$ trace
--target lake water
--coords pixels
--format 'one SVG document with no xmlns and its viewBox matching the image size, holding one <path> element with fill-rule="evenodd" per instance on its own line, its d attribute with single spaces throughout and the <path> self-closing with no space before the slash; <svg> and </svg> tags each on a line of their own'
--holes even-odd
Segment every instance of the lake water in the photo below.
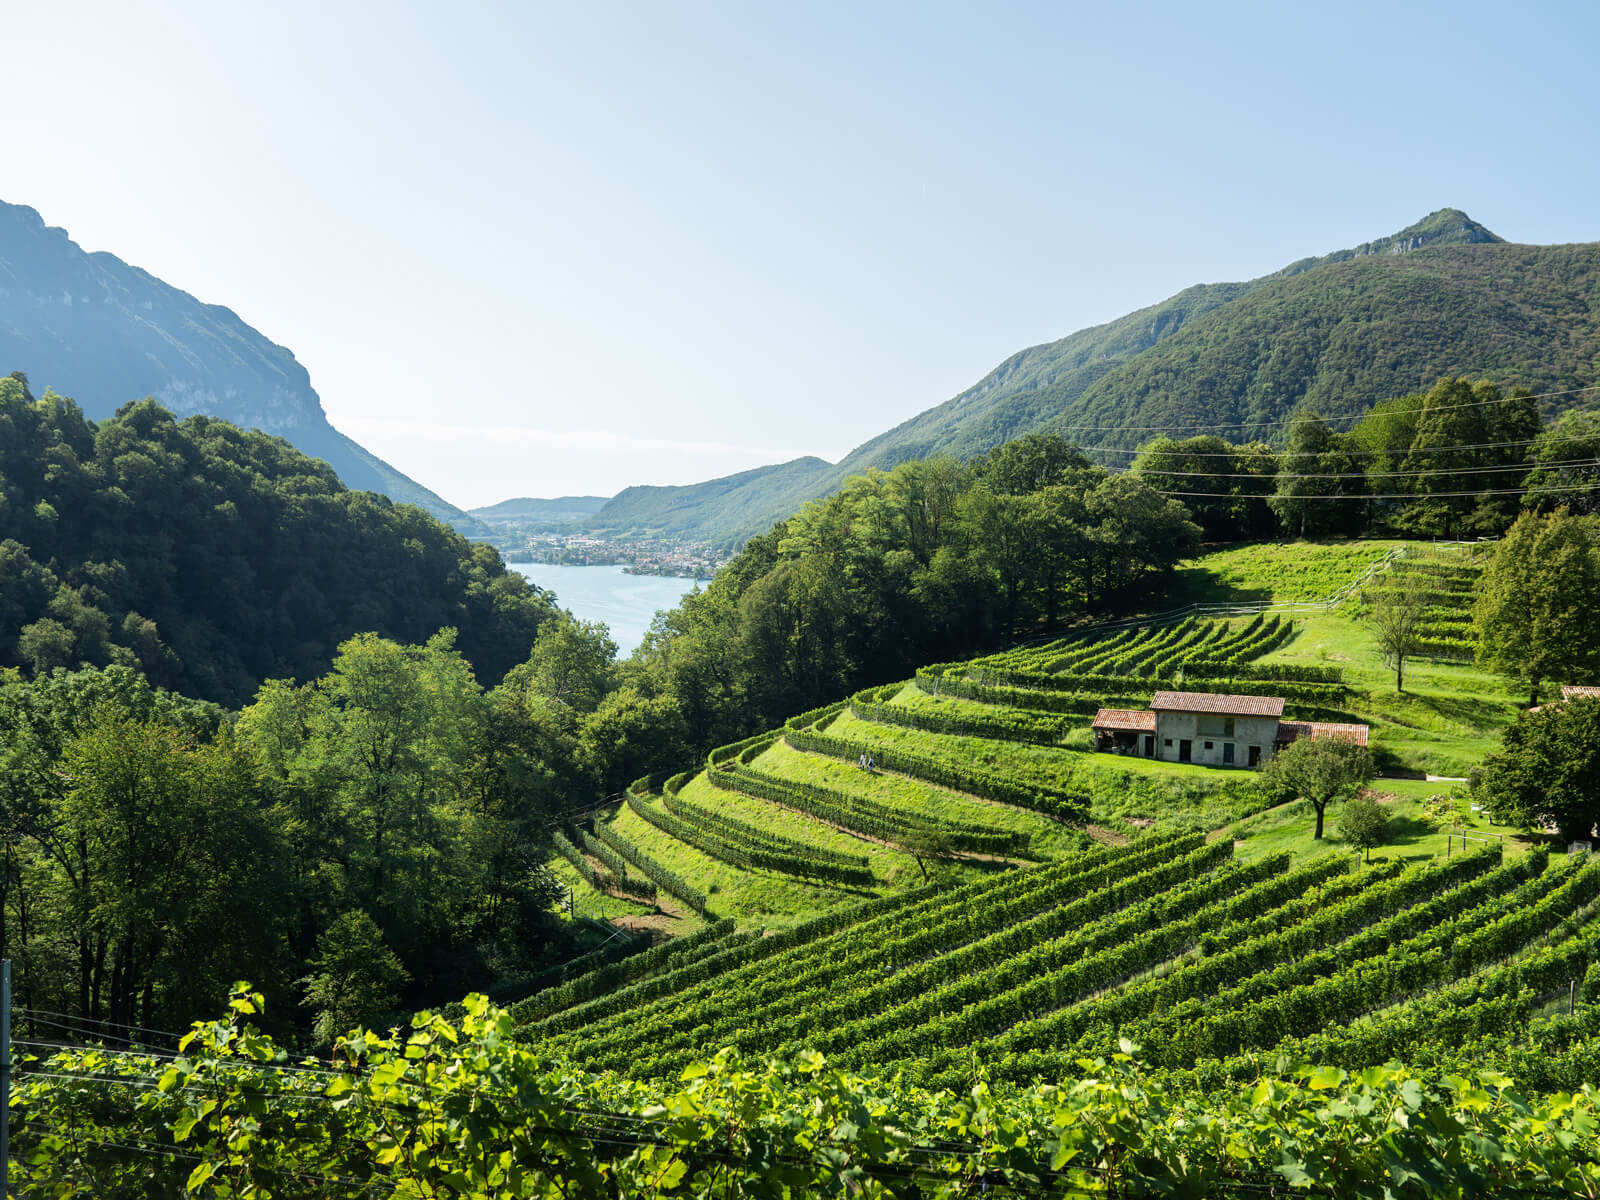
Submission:
<svg viewBox="0 0 1600 1200">
<path fill-rule="evenodd" d="M 695 581 L 688 578 L 627 574 L 621 566 L 578 566 L 532 563 L 508 563 L 508 567 L 527 577 L 530 581 L 555 593 L 558 604 L 583 621 L 604 621 L 618 647 L 618 658 L 626 658 L 640 645 L 657 610 L 675 608 L 683 596 L 695 587 Z"/>
</svg>

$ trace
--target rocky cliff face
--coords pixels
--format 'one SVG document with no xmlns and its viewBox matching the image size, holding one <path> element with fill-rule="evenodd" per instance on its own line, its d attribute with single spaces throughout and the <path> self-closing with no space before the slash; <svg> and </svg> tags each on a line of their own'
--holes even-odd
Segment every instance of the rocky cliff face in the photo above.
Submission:
<svg viewBox="0 0 1600 1200">
<path fill-rule="evenodd" d="M 1280 278 L 1298 274 L 1315 267 L 1371 255 L 1407 253 L 1430 246 L 1453 245 L 1504 244 L 1504 240 L 1459 209 L 1445 208 L 1434 212 L 1395 234 L 1330 254 L 1300 260 L 1266 278 Z"/>
<path fill-rule="evenodd" d="M 85 253 L 62 229 L 48 226 L 33 208 L 0 202 L 0 374 L 19 369 L 27 374 L 37 394 L 47 386 L 76 400 L 92 419 L 103 419 L 127 402 L 151 396 L 181 416 L 200 412 L 281 436 L 305 452 L 328 461 L 348 487 L 382 492 L 399 501 L 417 504 L 441 519 L 471 527 L 472 519 L 354 443 L 330 426 L 306 370 L 288 349 L 270 341 L 225 307 L 207 304 L 108 253 Z"/>
</svg>

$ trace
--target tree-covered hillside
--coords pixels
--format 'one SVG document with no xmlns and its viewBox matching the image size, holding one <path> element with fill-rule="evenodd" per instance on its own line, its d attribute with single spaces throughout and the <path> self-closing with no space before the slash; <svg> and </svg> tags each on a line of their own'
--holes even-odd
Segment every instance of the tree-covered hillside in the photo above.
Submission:
<svg viewBox="0 0 1600 1200">
<path fill-rule="evenodd" d="M 1031 431 L 1059 431 L 1080 445 L 1133 449 L 1160 431 L 1180 436 L 1243 421 L 1270 424 L 1234 431 L 1237 438 L 1283 442 L 1287 418 L 1302 405 L 1338 417 L 1358 415 L 1382 400 L 1424 388 L 1443 375 L 1468 375 L 1541 393 L 1587 386 L 1600 381 L 1594 365 L 1600 342 L 1600 243 L 1540 247 L 1508 244 L 1458 210 L 1443 209 L 1391 236 L 1296 263 L 1249 282 L 1197 285 L 1149 308 L 1013 355 L 973 387 L 860 446 L 831 468 L 797 471 L 789 463 L 695 485 L 647 493 L 630 488 L 595 518 L 595 526 L 613 532 L 668 527 L 662 516 L 670 504 L 673 533 L 735 545 L 865 470 L 941 452 L 966 460 Z M 737 483 L 738 507 L 717 503 Z M 1126 465 L 1126 454 L 1101 455 L 1110 465 Z M 1546 412 L 1567 408 L 1567 398 L 1554 398 Z"/>
<path fill-rule="evenodd" d="M 1234 423 L 1281 422 L 1302 405 L 1328 416 L 1358 416 L 1379 400 L 1424 386 L 1440 375 L 1457 374 L 1523 386 L 1540 393 L 1585 387 L 1596 382 L 1595 359 L 1600 347 L 1600 244 L 1550 247 L 1487 244 L 1429 248 L 1405 254 L 1357 258 L 1266 283 L 1104 375 L 1075 396 L 1050 388 L 1058 407 L 1053 427 L 1078 430 L 1102 444 L 1131 448 L 1148 438 L 1150 427 L 1200 427 Z"/>
<path fill-rule="evenodd" d="M 458 628 L 460 648 L 490 683 L 527 656 L 540 623 L 557 612 L 549 597 L 505 567 L 492 547 L 476 546 L 420 509 L 342 485 L 331 468 L 279 439 L 203 415 L 179 420 L 151 400 L 126 406 L 108 421 L 90 422 L 75 403 L 48 392 L 35 402 L 23 377 L 0 378 L 0 663 L 42 672 L 60 666 L 124 663 L 141 668 L 155 684 L 189 695 L 235 705 L 269 677 L 313 678 L 326 670 L 338 643 L 357 632 L 373 632 L 407 642 L 424 642 L 443 626 Z"/>
<path fill-rule="evenodd" d="M 807 457 L 774 466 L 758 468 L 699 484 L 679 486 L 637 486 L 624 489 L 586 523 L 600 533 L 701 538 L 731 545 L 762 530 L 796 510 L 806 499 L 825 494 L 834 469 L 821 458 Z"/>
</svg>

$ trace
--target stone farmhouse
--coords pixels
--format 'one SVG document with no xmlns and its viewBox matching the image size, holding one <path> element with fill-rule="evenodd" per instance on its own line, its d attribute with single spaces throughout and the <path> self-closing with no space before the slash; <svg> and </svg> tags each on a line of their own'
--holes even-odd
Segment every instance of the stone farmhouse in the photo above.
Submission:
<svg viewBox="0 0 1600 1200">
<path fill-rule="evenodd" d="M 1256 767 L 1268 762 L 1276 750 L 1299 738 L 1339 738 L 1367 746 L 1370 731 L 1367 725 L 1281 720 L 1286 700 L 1280 697 L 1246 696 L 1211 693 L 1157 691 L 1148 710 L 1099 709 L 1092 726 L 1098 751 L 1178 762 L 1228 767 Z"/>
</svg>

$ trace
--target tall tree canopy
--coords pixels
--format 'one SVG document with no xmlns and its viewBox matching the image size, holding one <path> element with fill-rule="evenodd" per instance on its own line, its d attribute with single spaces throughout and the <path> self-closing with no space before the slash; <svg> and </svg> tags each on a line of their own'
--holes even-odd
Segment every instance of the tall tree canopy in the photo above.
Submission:
<svg viewBox="0 0 1600 1200">
<path fill-rule="evenodd" d="M 1567 841 L 1589 838 L 1600 818 L 1600 699 L 1578 699 L 1523 713 L 1503 734 L 1501 751 L 1488 755 L 1473 781 L 1473 793 L 1497 822 L 1536 829 L 1553 824 Z"/>
<path fill-rule="evenodd" d="M 88 422 L 74 403 L 50 392 L 33 401 L 23 378 L 0 378 L 0 663 L 34 670 L 117 663 L 137 667 L 161 687 L 237 705 L 267 677 L 312 678 L 325 670 L 339 642 L 362 630 L 417 643 L 446 625 L 460 630 L 459 645 L 485 678 L 494 680 L 527 656 L 540 624 L 557 611 L 548 596 L 505 567 L 492 547 L 472 544 L 419 509 L 344 487 L 325 463 L 307 457 L 282 440 L 200 415 L 180 421 L 151 400 L 128 405 L 104 423 Z"/>
<path fill-rule="evenodd" d="M 1360 504 L 1346 498 L 1365 494 L 1366 482 L 1362 466 L 1351 452 L 1347 437 L 1332 430 L 1322 418 L 1312 411 L 1297 412 L 1291 423 L 1286 446 L 1280 460 L 1276 489 L 1268 502 L 1286 532 L 1298 537 L 1355 532 L 1364 519 Z"/>
<path fill-rule="evenodd" d="M 1313 839 L 1323 838 L 1326 809 L 1331 802 L 1350 797 L 1375 775 L 1372 756 L 1366 747 L 1342 739 L 1301 737 L 1275 753 L 1263 773 L 1262 786 L 1286 799 L 1303 798 L 1312 803 L 1316 818 Z"/>
<path fill-rule="evenodd" d="M 1266 500 L 1274 491 L 1279 455 L 1263 442 L 1235 444 L 1213 434 L 1178 440 L 1163 436 L 1143 446 L 1131 469 L 1145 477 L 1156 490 L 1198 493 L 1183 498 L 1206 542 L 1226 542 L 1266 537 L 1276 532 L 1276 519 Z"/>
<path fill-rule="evenodd" d="M 1478 661 L 1528 685 L 1530 706 L 1538 703 L 1541 686 L 1548 681 L 1589 679 L 1600 673 L 1600 525 L 1600 518 L 1576 517 L 1561 509 L 1549 516 L 1523 515 L 1499 543 L 1480 579 L 1474 615 L 1480 638 Z"/>
<path fill-rule="evenodd" d="M 543 868 L 550 818 L 597 798 L 595 775 L 579 764 L 580 719 L 561 698 L 540 691 L 544 661 L 513 672 L 514 682 L 485 693 L 446 629 L 422 645 L 403 645 L 365 633 L 342 644 L 326 677 L 306 684 L 271 680 L 232 722 L 218 707 L 161 691 L 128 666 L 52 671 L 30 681 L 13 669 L 0 672 L 0 955 L 17 960 L 24 1003 L 94 1020 L 174 1029 L 212 1007 L 240 974 L 261 980 L 291 1014 L 299 1001 L 342 1022 L 354 1003 L 438 1002 L 544 964 L 567 940 L 549 910 L 555 885 Z M 377 931 L 370 954 L 351 956 L 352 929 Z M 301 977 L 313 981 L 305 997 L 292 988 Z"/>
</svg>

